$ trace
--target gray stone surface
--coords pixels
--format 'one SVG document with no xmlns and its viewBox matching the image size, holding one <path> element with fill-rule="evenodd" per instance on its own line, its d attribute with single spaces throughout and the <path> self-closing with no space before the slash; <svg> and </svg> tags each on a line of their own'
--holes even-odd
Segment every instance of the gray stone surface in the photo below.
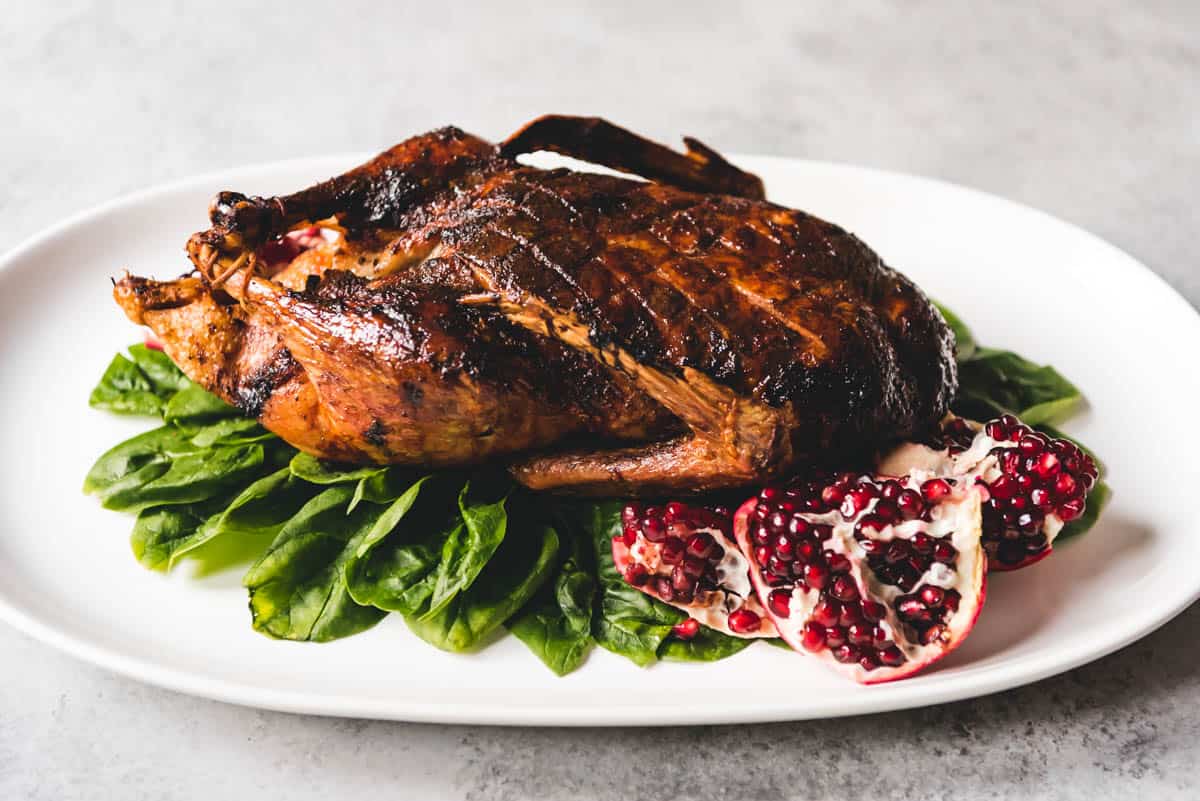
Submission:
<svg viewBox="0 0 1200 801">
<path fill-rule="evenodd" d="M 674 10 L 649 4 L 428 4 L 385 11 L 367 3 L 293 3 L 272 8 L 245 3 L 5 3 L 0 9 L 0 239 L 6 247 L 73 212 L 126 191 L 202 171 L 263 160 L 387 146 L 404 135 L 448 122 L 497 137 L 544 110 L 598 113 L 665 140 L 690 132 L 721 148 L 856 162 L 942 177 L 1023 201 L 1084 226 L 1135 254 L 1197 304 L 1200 278 L 1190 240 L 1200 231 L 1200 7 L 1194 2 L 1061 2 L 1056 4 L 939 2 L 800 4 L 693 2 Z M 1033 686 L 988 698 L 912 712 L 790 725 L 652 730 L 506 730 L 317 719 L 243 709 L 153 689 L 73 661 L 0 625 L 0 799 L 405 798 L 653 798 L 1194 799 L 1197 795 L 1200 610 L 1194 607 L 1163 629 L 1110 658 Z"/>
</svg>

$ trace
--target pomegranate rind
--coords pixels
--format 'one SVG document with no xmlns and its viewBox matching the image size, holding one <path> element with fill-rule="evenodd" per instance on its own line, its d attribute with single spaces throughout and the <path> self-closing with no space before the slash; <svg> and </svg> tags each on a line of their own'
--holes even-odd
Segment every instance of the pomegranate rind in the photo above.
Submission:
<svg viewBox="0 0 1200 801">
<path fill-rule="evenodd" d="M 680 610 L 702 625 L 736 638 L 776 638 L 780 636 L 752 588 L 747 564 L 744 595 L 722 588 L 712 591 L 696 590 L 691 601 L 686 603 L 661 597 L 652 590 L 650 583 L 632 586 L 647 595 Z M 612 540 L 612 557 L 617 571 L 624 577 L 629 566 L 636 561 L 646 567 L 650 575 L 664 575 L 658 556 L 659 546 L 639 536 L 633 547 L 628 546 L 620 536 Z M 760 621 L 757 629 L 750 631 L 734 631 L 729 626 L 729 616 L 740 608 L 756 613 Z M 740 559 L 744 558 L 738 546 L 716 529 L 699 529 L 710 533 L 720 546 Z"/>
<path fill-rule="evenodd" d="M 797 652 L 819 659 L 835 671 L 861 684 L 879 684 L 912 676 L 944 658 L 964 641 L 976 624 L 986 598 L 987 557 L 981 546 L 981 495 L 972 486 L 957 500 L 944 503 L 943 508 L 952 508 L 961 524 L 955 528 L 952 542 L 958 550 L 956 570 L 962 581 L 956 586 L 961 596 L 960 606 L 945 624 L 943 636 L 933 643 L 924 645 L 893 637 L 893 641 L 905 652 L 906 662 L 896 667 L 879 666 L 869 671 L 856 663 L 846 664 L 837 661 L 828 649 L 813 652 L 805 649 L 801 641 L 801 632 L 819 593 L 794 589 L 792 614 L 783 618 L 772 611 L 768 596 L 775 588 L 766 582 L 754 556 L 754 545 L 750 536 L 753 513 L 758 503 L 758 498 L 750 498 L 734 514 L 734 531 L 739 547 L 753 565 L 750 576 L 761 603 L 782 638 Z M 861 558 L 852 560 L 852 575 L 864 595 L 884 602 L 888 610 L 886 621 L 891 632 L 904 630 L 890 601 L 894 600 L 896 588 L 881 584 L 872 578 L 869 570 L 863 570 Z M 808 596 L 806 604 L 796 604 L 796 596 Z"/>
</svg>

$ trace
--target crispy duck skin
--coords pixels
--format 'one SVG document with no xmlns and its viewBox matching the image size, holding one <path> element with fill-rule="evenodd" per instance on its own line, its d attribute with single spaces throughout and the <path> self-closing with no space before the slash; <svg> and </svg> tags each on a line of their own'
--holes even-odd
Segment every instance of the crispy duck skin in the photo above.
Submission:
<svg viewBox="0 0 1200 801">
<path fill-rule="evenodd" d="M 306 452 L 338 461 L 443 467 L 506 460 L 515 478 L 532 488 L 610 495 L 710 490 L 766 481 L 828 453 L 918 435 L 943 417 L 956 386 L 951 334 L 932 302 L 855 237 L 826 221 L 763 201 L 762 183 L 693 139 L 682 155 L 597 119 L 551 116 L 534 121 L 498 147 L 451 127 L 414 137 L 345 174 L 286 197 L 258 198 L 224 191 L 210 208 L 212 227 L 188 241 L 194 274 L 168 283 L 128 276 L 117 281 L 116 298 L 132 320 L 150 326 L 185 372 Z M 519 164 L 516 155 L 541 148 L 644 176 L 649 181 Z M 315 224 L 339 235 L 280 264 L 271 258 L 283 234 Z"/>
</svg>

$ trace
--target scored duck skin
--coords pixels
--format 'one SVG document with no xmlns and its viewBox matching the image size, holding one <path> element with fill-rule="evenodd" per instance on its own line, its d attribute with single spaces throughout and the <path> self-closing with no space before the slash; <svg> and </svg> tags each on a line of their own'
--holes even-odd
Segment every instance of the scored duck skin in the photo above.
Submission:
<svg viewBox="0 0 1200 801">
<path fill-rule="evenodd" d="M 764 482 L 829 453 L 918 436 L 940 421 L 956 388 L 952 333 L 925 294 L 852 235 L 816 217 L 763 201 L 762 183 L 692 139 L 685 156 L 593 118 L 542 117 L 497 146 L 450 127 L 410 139 L 350 172 L 292 195 L 264 199 L 222 192 L 211 207 L 212 227 L 188 241 L 195 273 L 167 283 L 127 275 L 116 282 L 115 297 L 131 319 L 152 328 L 184 372 L 305 452 L 339 461 L 441 467 L 505 460 L 516 479 L 533 488 L 608 495 L 700 491 Z M 643 176 L 650 181 L 519 164 L 517 154 L 547 149 Z M 278 263 L 282 235 L 314 225 L 338 234 Z"/>
</svg>

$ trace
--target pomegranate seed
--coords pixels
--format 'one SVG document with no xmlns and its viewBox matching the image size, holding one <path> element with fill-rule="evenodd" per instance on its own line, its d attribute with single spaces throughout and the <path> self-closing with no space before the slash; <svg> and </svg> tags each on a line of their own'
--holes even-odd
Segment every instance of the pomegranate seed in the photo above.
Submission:
<svg viewBox="0 0 1200 801">
<path fill-rule="evenodd" d="M 1015 480 L 1006 475 L 1002 475 L 988 486 L 989 491 L 994 498 L 1001 500 L 1007 500 L 1013 498 L 1017 491 L 1017 486 Z"/>
<path fill-rule="evenodd" d="M 880 492 L 881 497 L 888 500 L 895 500 L 903 490 L 902 485 L 897 481 L 893 479 L 889 479 L 883 483 Z"/>
<path fill-rule="evenodd" d="M 766 504 L 771 504 L 781 499 L 782 497 L 782 491 L 776 487 L 764 487 L 760 492 L 759 497 L 762 502 Z"/>
<path fill-rule="evenodd" d="M 921 600 L 927 607 L 934 608 L 940 607 L 944 601 L 945 594 L 943 590 L 936 586 L 926 586 L 921 590 L 920 595 Z"/>
<path fill-rule="evenodd" d="M 848 627 L 847 632 L 847 638 L 850 643 L 857 645 L 869 645 L 873 638 L 874 625 L 855 624 Z"/>
<path fill-rule="evenodd" d="M 676 537 L 669 537 L 663 544 L 660 549 L 660 558 L 665 564 L 676 565 L 680 563 L 684 556 L 685 545 L 683 541 Z"/>
<path fill-rule="evenodd" d="M 827 628 L 825 641 L 825 645 L 831 649 L 839 648 L 846 643 L 846 634 L 845 630 L 837 627 Z"/>
<path fill-rule="evenodd" d="M 776 555 L 772 555 L 767 563 L 767 571 L 776 576 L 782 578 L 791 578 L 793 574 L 791 566 L 791 562 L 780 558 Z"/>
<path fill-rule="evenodd" d="M 805 565 L 803 572 L 803 577 L 808 586 L 814 589 L 819 590 L 823 589 L 829 581 L 830 573 L 829 568 L 825 565 L 815 562 Z"/>
<path fill-rule="evenodd" d="M 878 652 L 878 656 L 881 663 L 890 667 L 895 667 L 901 665 L 905 660 L 903 653 L 897 646 L 893 645 Z"/>
<path fill-rule="evenodd" d="M 811 619 L 826 626 L 833 626 L 837 624 L 842 610 L 840 604 L 830 599 L 822 600 L 815 606 L 811 615 Z"/>
<path fill-rule="evenodd" d="M 787 516 L 781 511 L 776 511 L 769 516 L 765 524 L 773 533 L 783 532 L 786 528 L 788 521 Z"/>
<path fill-rule="evenodd" d="M 666 538 L 666 528 L 662 520 L 656 517 L 645 516 L 641 522 L 641 528 L 643 536 L 649 541 L 655 543 L 662 543 Z"/>
<path fill-rule="evenodd" d="M 669 602 L 674 599 L 674 590 L 672 578 L 664 576 L 657 576 L 653 582 L 653 589 L 656 594 L 665 601 Z M 677 567 L 672 573 L 680 572 Z"/>
<path fill-rule="evenodd" d="M 842 503 L 845 497 L 846 492 L 843 488 L 837 485 L 831 485 L 826 487 L 822 490 L 821 497 L 822 501 L 827 505 L 834 508 L 839 507 Z"/>
<path fill-rule="evenodd" d="M 849 645 L 842 645 L 833 649 L 833 656 L 838 662 L 845 663 L 855 662 L 859 659 L 860 653 L 857 649 Z"/>
<path fill-rule="evenodd" d="M 943 479 L 938 478 L 928 480 L 922 484 L 921 490 L 924 500 L 929 503 L 937 503 L 951 493 L 952 489 L 949 483 Z"/>
<path fill-rule="evenodd" d="M 943 607 L 951 612 L 957 611 L 961 597 L 960 593 L 955 590 L 951 589 L 944 592 Z"/>
<path fill-rule="evenodd" d="M 623 543 L 628 547 L 633 547 L 637 540 L 638 535 L 638 531 L 635 524 L 626 526 L 623 533 L 622 538 Z"/>
<path fill-rule="evenodd" d="M 1059 458 L 1051 452 L 1045 452 L 1033 460 L 1030 468 L 1037 476 L 1043 480 L 1048 480 L 1054 477 L 1059 472 L 1060 468 Z"/>
<path fill-rule="evenodd" d="M 851 563 L 848 557 L 843 554 L 837 553 L 833 553 L 827 557 L 828 566 L 831 573 L 838 574 L 848 573 L 851 568 Z"/>
<path fill-rule="evenodd" d="M 1067 473 L 1062 473 L 1055 479 L 1054 486 L 1054 490 L 1057 496 L 1061 498 L 1068 498 L 1074 496 L 1077 492 L 1079 488 L 1078 483 L 1074 477 Z"/>
<path fill-rule="evenodd" d="M 1007 427 L 1003 423 L 998 420 L 994 420 L 985 424 L 985 433 L 994 440 L 999 441 L 1007 441 L 1009 434 Z"/>
<path fill-rule="evenodd" d="M 873 487 L 861 486 L 847 493 L 841 506 L 841 511 L 844 518 L 849 520 L 861 513 L 876 496 L 876 492 Z"/>
<path fill-rule="evenodd" d="M 622 521 L 625 526 L 629 526 L 636 524 L 641 515 L 641 507 L 637 504 L 629 504 L 622 508 Z"/>
<path fill-rule="evenodd" d="M 874 516 L 882 522 L 889 524 L 895 522 L 899 515 L 899 511 L 894 502 L 886 500 L 881 500 L 876 505 L 873 511 Z"/>
<path fill-rule="evenodd" d="M 920 600 L 916 598 L 904 598 L 897 606 L 898 613 L 903 617 L 910 620 L 918 622 L 928 622 L 931 618 L 928 610 Z"/>
<path fill-rule="evenodd" d="M 1018 448 L 1023 455 L 1028 456 L 1035 456 L 1041 453 L 1045 449 L 1047 442 L 1045 437 L 1037 433 L 1030 433 L 1021 437 L 1018 443 Z"/>
<path fill-rule="evenodd" d="M 1059 506 L 1057 512 L 1058 517 L 1065 522 L 1069 522 L 1078 518 L 1085 511 L 1085 502 L 1083 498 L 1072 498 Z"/>
<path fill-rule="evenodd" d="M 783 589 L 778 589 L 771 592 L 768 598 L 768 603 L 771 610 L 774 614 L 780 617 L 786 618 L 790 616 L 791 592 Z"/>
<path fill-rule="evenodd" d="M 929 645 L 941 639 L 944 633 L 944 628 L 940 625 L 934 625 L 921 634 L 921 642 L 925 645 Z"/>
<path fill-rule="evenodd" d="M 688 508 L 685 504 L 675 501 L 665 504 L 663 515 L 665 521 L 669 522 L 686 520 L 688 516 Z"/>
<path fill-rule="evenodd" d="M 695 583 L 694 577 L 689 576 L 682 565 L 677 565 L 672 569 L 671 576 L 671 586 L 673 590 L 683 593 L 694 591 Z"/>
<path fill-rule="evenodd" d="M 1029 495 L 1030 503 L 1036 508 L 1043 511 L 1048 511 L 1052 508 L 1054 503 L 1050 492 L 1042 488 L 1038 488 L 1031 491 Z"/>
<path fill-rule="evenodd" d="M 780 535 L 775 542 L 774 546 L 776 555 L 781 559 L 786 560 L 791 560 L 794 555 L 794 542 L 785 535 Z"/>
<path fill-rule="evenodd" d="M 701 625 L 695 619 L 689 618 L 673 626 L 672 631 L 675 636 L 681 640 L 688 641 L 694 638 L 698 633 Z"/>
<path fill-rule="evenodd" d="M 869 672 L 879 667 L 879 663 L 877 662 L 874 654 L 870 652 L 864 651 L 858 659 L 858 663 L 863 670 Z"/>
<path fill-rule="evenodd" d="M 865 619 L 877 622 L 886 616 L 886 608 L 883 604 L 869 600 L 863 600 L 860 606 L 862 612 Z"/>
<path fill-rule="evenodd" d="M 886 631 L 881 626 L 874 626 L 872 634 L 872 646 L 877 649 L 883 649 L 887 647 L 891 644 Z"/>
<path fill-rule="evenodd" d="M 841 613 L 838 620 L 839 625 L 843 627 L 861 623 L 865 620 L 859 604 L 852 603 L 848 603 L 843 605 Z"/>
<path fill-rule="evenodd" d="M 638 563 L 631 563 L 626 569 L 624 575 L 625 580 L 630 584 L 634 586 L 641 586 L 646 583 L 649 577 L 647 569 L 642 565 Z"/>
<path fill-rule="evenodd" d="M 885 560 L 890 564 L 896 564 L 905 560 L 910 554 L 910 548 L 908 542 L 900 539 L 896 539 L 891 541 L 885 554 Z"/>
<path fill-rule="evenodd" d="M 759 629 L 761 621 L 760 617 L 754 612 L 744 608 L 741 608 L 736 610 L 729 615 L 728 622 L 729 628 L 736 633 L 745 634 L 754 632 Z"/>
<path fill-rule="evenodd" d="M 906 489 L 897 497 L 896 502 L 897 508 L 904 519 L 914 519 L 920 516 L 924 511 L 924 503 L 918 493 L 910 489 Z"/>
<path fill-rule="evenodd" d="M 797 538 L 803 537 L 809 533 L 811 527 L 808 521 L 798 515 L 792 517 L 788 524 L 787 530 L 790 535 Z"/>
<path fill-rule="evenodd" d="M 687 541 L 687 550 L 690 554 L 699 558 L 708 558 L 714 549 L 716 543 L 712 536 L 706 532 L 699 532 L 691 536 Z"/>
<path fill-rule="evenodd" d="M 813 559 L 818 554 L 818 546 L 810 540 L 804 540 L 797 545 L 795 549 L 795 561 L 807 562 Z"/>
<path fill-rule="evenodd" d="M 853 579 L 844 575 L 839 575 L 833 582 L 829 592 L 836 599 L 846 603 L 858 600 L 859 594 L 857 587 Z"/>
<path fill-rule="evenodd" d="M 818 651 L 826 645 L 826 630 L 824 626 L 817 622 L 811 621 L 806 623 L 803 629 L 801 639 L 801 643 L 804 648 L 813 652 Z"/>
<path fill-rule="evenodd" d="M 917 532 L 909 541 L 911 548 L 917 553 L 925 555 L 932 554 L 934 547 L 934 542 L 933 538 L 923 532 Z"/>
<path fill-rule="evenodd" d="M 957 550 L 950 542 L 940 541 L 935 545 L 933 555 L 935 560 L 942 563 L 949 564 L 954 560 L 957 554 Z"/>
<path fill-rule="evenodd" d="M 1014 450 L 1005 450 L 998 455 L 998 459 L 1000 468 L 1003 473 L 1009 475 L 1017 475 L 1020 471 L 1021 457 L 1020 453 Z"/>
</svg>

